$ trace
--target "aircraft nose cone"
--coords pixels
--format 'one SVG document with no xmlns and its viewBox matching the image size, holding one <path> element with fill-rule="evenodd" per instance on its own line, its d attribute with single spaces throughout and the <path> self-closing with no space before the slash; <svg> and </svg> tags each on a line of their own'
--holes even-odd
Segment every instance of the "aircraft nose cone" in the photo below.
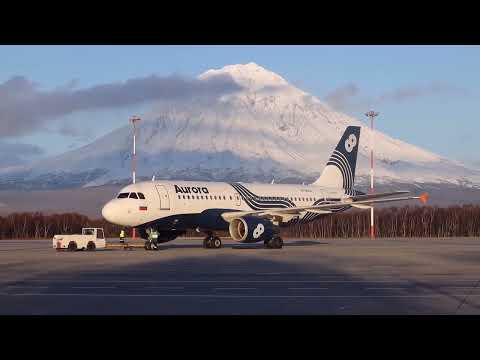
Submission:
<svg viewBox="0 0 480 360">
<path fill-rule="evenodd" d="M 110 202 L 108 202 L 102 209 L 102 215 L 104 219 L 111 223 L 115 223 L 115 216 L 114 205 Z"/>
</svg>

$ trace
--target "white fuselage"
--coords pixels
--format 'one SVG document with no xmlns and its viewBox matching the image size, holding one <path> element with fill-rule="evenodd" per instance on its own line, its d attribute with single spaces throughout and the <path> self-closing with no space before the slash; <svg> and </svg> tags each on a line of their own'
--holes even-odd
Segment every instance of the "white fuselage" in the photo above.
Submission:
<svg viewBox="0 0 480 360">
<path fill-rule="evenodd" d="M 148 181 L 129 185 L 123 188 L 118 194 L 129 194 L 128 197 L 116 198 L 107 203 L 102 210 L 103 217 L 108 221 L 119 225 L 136 227 L 171 217 L 194 214 L 200 214 L 205 211 L 215 209 L 221 209 L 239 211 L 261 210 L 270 208 L 307 206 L 340 199 L 352 195 L 354 191 L 336 188 L 330 188 L 314 185 L 299 185 L 240 183 L 187 181 Z M 320 215 L 304 212 L 298 219 L 308 221 Z M 135 193 L 137 198 L 130 197 L 130 193 Z M 144 199 L 139 198 L 139 193 L 143 194 Z"/>
</svg>

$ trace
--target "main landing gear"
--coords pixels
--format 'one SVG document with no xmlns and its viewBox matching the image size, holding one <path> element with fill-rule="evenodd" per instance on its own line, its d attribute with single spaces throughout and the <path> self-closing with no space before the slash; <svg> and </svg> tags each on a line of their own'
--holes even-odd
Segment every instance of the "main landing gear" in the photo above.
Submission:
<svg viewBox="0 0 480 360">
<path fill-rule="evenodd" d="M 272 238 L 264 241 L 264 247 L 268 249 L 281 249 L 283 246 L 283 240 L 278 236 L 273 236 Z"/>
<path fill-rule="evenodd" d="M 210 233 L 203 241 L 203 247 L 205 248 L 214 249 L 218 249 L 222 247 L 222 242 L 220 238 Z"/>
<path fill-rule="evenodd" d="M 158 244 L 153 242 L 149 240 L 148 240 L 146 241 L 145 242 L 145 250 L 156 250 L 154 251 L 158 250 Z"/>
<path fill-rule="evenodd" d="M 150 240 L 146 240 L 144 246 L 145 250 L 155 250 L 155 251 L 159 250 L 158 245 L 158 243 Z"/>
</svg>

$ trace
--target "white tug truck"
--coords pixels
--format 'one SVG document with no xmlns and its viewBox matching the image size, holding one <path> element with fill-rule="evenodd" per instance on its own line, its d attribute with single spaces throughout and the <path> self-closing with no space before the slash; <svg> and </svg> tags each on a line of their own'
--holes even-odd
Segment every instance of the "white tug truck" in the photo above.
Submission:
<svg viewBox="0 0 480 360">
<path fill-rule="evenodd" d="M 103 228 L 83 228 L 81 236 L 77 234 L 73 235 L 55 235 L 53 238 L 53 248 L 58 251 L 63 250 L 73 251 L 80 250 L 94 251 L 97 249 L 106 248 L 106 242 Z"/>
</svg>

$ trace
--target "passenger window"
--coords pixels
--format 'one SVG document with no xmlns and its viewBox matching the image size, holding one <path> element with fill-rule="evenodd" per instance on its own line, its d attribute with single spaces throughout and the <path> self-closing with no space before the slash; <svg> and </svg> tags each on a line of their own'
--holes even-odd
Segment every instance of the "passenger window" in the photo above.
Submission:
<svg viewBox="0 0 480 360">
<path fill-rule="evenodd" d="M 183 195 L 183 199 L 185 199 L 185 195 Z"/>
<path fill-rule="evenodd" d="M 117 198 L 128 198 L 129 194 L 130 193 L 120 193 Z"/>
<path fill-rule="evenodd" d="M 145 197 L 143 193 L 138 193 L 139 200 L 140 199 L 145 199 Z"/>
<path fill-rule="evenodd" d="M 197 194 L 196 198 L 199 199 L 199 196 Z"/>
<path fill-rule="evenodd" d="M 191 196 L 187 195 L 187 199 L 190 199 L 190 197 Z"/>
<path fill-rule="evenodd" d="M 233 200 L 232 197 L 233 196 L 230 196 L 230 200 Z"/>
<path fill-rule="evenodd" d="M 214 199 L 217 200 L 217 198 L 218 197 L 214 196 Z"/>
<path fill-rule="evenodd" d="M 210 200 L 213 200 L 213 196 L 211 194 L 210 196 Z"/>
<path fill-rule="evenodd" d="M 178 199 L 181 199 L 181 197 L 182 196 L 178 195 Z"/>
<path fill-rule="evenodd" d="M 138 199 L 137 194 L 133 192 L 131 193 L 130 194 L 129 198 Z"/>
<path fill-rule="evenodd" d="M 223 196 L 223 200 L 226 200 L 226 198 L 227 197 Z"/>
</svg>

